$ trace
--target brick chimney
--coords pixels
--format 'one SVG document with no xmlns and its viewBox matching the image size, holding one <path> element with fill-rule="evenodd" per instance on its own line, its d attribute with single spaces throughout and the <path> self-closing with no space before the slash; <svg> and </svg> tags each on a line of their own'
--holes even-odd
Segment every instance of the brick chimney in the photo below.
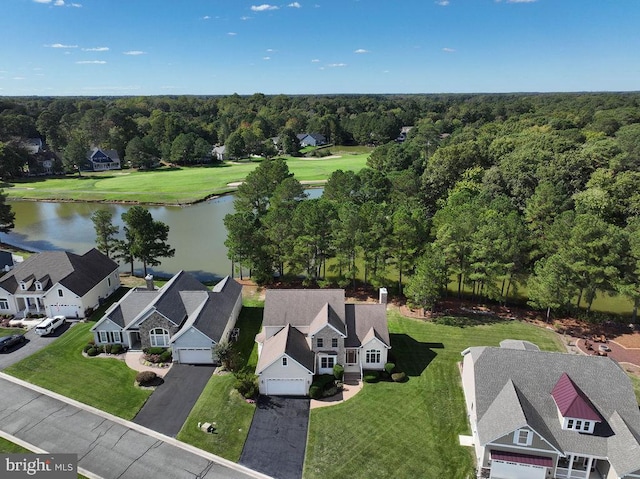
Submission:
<svg viewBox="0 0 640 479">
<path fill-rule="evenodd" d="M 149 274 L 146 277 L 145 275 L 146 286 L 149 291 L 153 291 L 155 290 L 154 283 L 153 279 L 154 279 L 153 275 Z"/>
<path fill-rule="evenodd" d="M 387 304 L 388 298 L 388 294 L 387 289 L 383 287 L 384 288 L 380 288 L 379 293 L 379 303 L 382 304 Z"/>
</svg>

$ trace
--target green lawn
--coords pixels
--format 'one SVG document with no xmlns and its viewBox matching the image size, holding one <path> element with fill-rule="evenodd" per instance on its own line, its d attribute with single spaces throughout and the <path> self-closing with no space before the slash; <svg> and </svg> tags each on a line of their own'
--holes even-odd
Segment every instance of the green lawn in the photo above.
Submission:
<svg viewBox="0 0 640 479">
<path fill-rule="evenodd" d="M 393 351 L 398 366 L 409 375 L 409 381 L 403 384 L 388 382 L 365 384 L 363 390 L 350 400 L 336 406 L 312 410 L 311 414 L 304 473 L 305 479 L 319 478 L 370 477 L 384 478 L 407 477 L 465 479 L 473 474 L 473 459 L 471 450 L 458 445 L 458 434 L 469 434 L 463 395 L 457 363 L 461 360 L 460 352 L 469 346 L 498 345 L 500 340 L 507 338 L 526 339 L 538 344 L 543 350 L 562 350 L 562 346 L 554 333 L 525 323 L 509 322 L 464 327 L 444 326 L 403 317 L 394 312 L 389 312 L 389 324 Z"/>
<path fill-rule="evenodd" d="M 252 404 L 248 404 L 234 388 L 235 377 L 231 374 L 212 376 L 186 421 L 177 437 L 180 440 L 233 461 L 237 462 L 240 457 L 256 407 Z M 245 303 L 237 323 L 240 333 L 239 340 L 236 344 L 239 355 L 239 369 L 254 373 L 257 362 L 257 345 L 254 340 L 255 336 L 259 331 L 262 323 L 262 303 L 250 302 Z M 197 426 L 198 422 L 216 422 L 217 427 L 216 434 L 207 434 L 199 430 Z"/>
<path fill-rule="evenodd" d="M 25 333 L 25 330 L 21 328 L 0 328 L 0 337 L 9 336 L 15 334 L 21 334 Z"/>
<path fill-rule="evenodd" d="M 128 420 L 132 419 L 150 395 L 150 391 L 139 389 L 134 386 L 136 372 L 128 368 L 123 361 L 109 358 L 85 358 L 82 354 L 82 347 L 93 337 L 89 330 L 96 323 L 78 323 L 58 339 L 46 347 L 16 364 L 7 368 L 4 372 L 45 388 Z"/>
<path fill-rule="evenodd" d="M 223 165 L 170 169 L 166 168 L 150 171 L 127 170 L 96 173 L 85 173 L 82 177 L 70 176 L 59 178 L 40 178 L 14 182 L 4 189 L 10 199 L 70 200 L 87 201 L 133 201 L 145 203 L 156 203 L 181 204 L 194 202 L 211 195 L 226 193 L 233 190 L 228 184 L 241 181 L 258 166 L 257 162 L 249 161 Z M 358 171 L 366 165 L 368 153 L 346 153 L 340 158 L 318 159 L 286 158 L 289 168 L 299 181 L 327 179 L 333 171 L 338 169 Z"/>
</svg>

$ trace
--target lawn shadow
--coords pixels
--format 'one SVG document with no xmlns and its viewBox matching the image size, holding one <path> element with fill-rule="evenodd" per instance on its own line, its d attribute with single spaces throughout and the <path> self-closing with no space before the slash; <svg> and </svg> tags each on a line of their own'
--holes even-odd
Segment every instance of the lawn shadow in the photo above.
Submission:
<svg viewBox="0 0 640 479">
<path fill-rule="evenodd" d="M 492 324 L 505 321 L 505 320 L 496 315 L 490 314 L 471 314 L 467 315 L 454 315 L 441 316 L 433 318 L 432 322 L 439 325 L 452 326 L 461 328 Z"/>
<path fill-rule="evenodd" d="M 408 376 L 419 377 L 438 354 L 433 349 L 444 349 L 443 343 L 425 343 L 417 341 L 412 337 L 406 334 L 396 334 L 390 334 L 391 347 L 392 346 L 391 352 L 395 359 L 397 368 L 405 372 Z"/>
<path fill-rule="evenodd" d="M 235 342 L 234 347 L 238 355 L 237 369 L 242 372 L 253 373 L 256 365 L 249 362 L 255 345 L 255 337 L 261 330 L 264 309 L 260 307 L 243 306 L 242 310 L 236 323 L 236 326 L 239 330 L 238 340 Z"/>
</svg>

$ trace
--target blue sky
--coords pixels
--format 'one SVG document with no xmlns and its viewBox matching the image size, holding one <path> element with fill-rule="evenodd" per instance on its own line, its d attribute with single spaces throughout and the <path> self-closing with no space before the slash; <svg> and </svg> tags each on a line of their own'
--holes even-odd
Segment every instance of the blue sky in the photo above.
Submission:
<svg viewBox="0 0 640 479">
<path fill-rule="evenodd" d="M 640 91 L 640 0 L 304 0 L 267 3 L 238 0 L 0 0 L 0 95 L 81 95 L 238 94 L 411 93 L 555 91 Z"/>
</svg>

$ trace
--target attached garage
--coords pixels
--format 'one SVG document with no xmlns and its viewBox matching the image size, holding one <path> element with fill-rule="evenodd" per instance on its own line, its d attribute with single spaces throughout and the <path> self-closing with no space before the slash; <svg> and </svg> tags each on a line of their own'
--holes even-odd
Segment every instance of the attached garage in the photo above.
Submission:
<svg viewBox="0 0 640 479">
<path fill-rule="evenodd" d="M 491 450 L 491 470 L 490 479 L 545 479 L 547 470 L 553 466 L 553 462 L 551 458 L 531 455 L 512 453 L 514 452 L 495 451 Z"/>
<path fill-rule="evenodd" d="M 211 348 L 178 348 L 174 350 L 174 360 L 180 363 L 189 364 L 212 364 L 213 360 L 212 356 L 213 352 Z"/>
<path fill-rule="evenodd" d="M 306 396 L 307 394 L 305 378 L 268 378 L 266 381 L 266 395 Z"/>
</svg>

